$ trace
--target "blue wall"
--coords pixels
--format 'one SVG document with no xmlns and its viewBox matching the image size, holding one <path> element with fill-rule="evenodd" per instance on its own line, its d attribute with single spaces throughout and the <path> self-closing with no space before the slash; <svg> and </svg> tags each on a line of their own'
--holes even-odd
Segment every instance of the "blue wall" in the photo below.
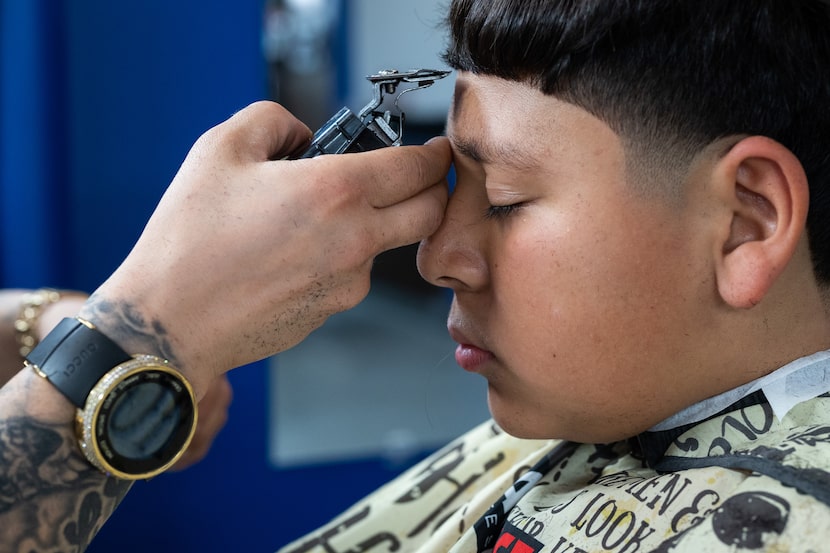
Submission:
<svg viewBox="0 0 830 553">
<path fill-rule="evenodd" d="M 265 97 L 265 69 L 260 52 L 261 1 L 257 0 L 228 0 L 113 2 L 109 0 L 0 0 L 0 208 L 2 231 L 0 242 L 0 285 L 33 287 L 48 285 L 91 290 L 116 268 L 128 251 L 195 138 L 248 103 Z M 322 523 L 392 475 L 379 461 L 279 471 L 267 465 L 267 372 L 263 362 L 231 374 L 235 395 L 229 422 L 206 460 L 189 470 L 138 483 L 89 550 L 93 552 L 158 552 L 270 551 Z"/>
</svg>

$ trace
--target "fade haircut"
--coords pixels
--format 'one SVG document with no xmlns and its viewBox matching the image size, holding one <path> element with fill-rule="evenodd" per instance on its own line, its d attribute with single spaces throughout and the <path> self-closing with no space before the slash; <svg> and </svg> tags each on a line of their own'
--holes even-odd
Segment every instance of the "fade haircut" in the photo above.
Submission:
<svg viewBox="0 0 830 553">
<path fill-rule="evenodd" d="M 666 167 L 667 161 L 684 171 L 695 154 L 722 137 L 761 134 L 782 143 L 800 159 L 809 181 L 810 195 L 807 229 L 816 277 L 824 285 L 830 285 L 830 58 L 830 5 L 824 0 L 453 0 L 448 15 L 449 41 L 444 59 L 452 68 L 524 83 L 582 108 L 606 123 L 622 138 L 626 149 L 645 159 L 646 166 Z"/>
</svg>

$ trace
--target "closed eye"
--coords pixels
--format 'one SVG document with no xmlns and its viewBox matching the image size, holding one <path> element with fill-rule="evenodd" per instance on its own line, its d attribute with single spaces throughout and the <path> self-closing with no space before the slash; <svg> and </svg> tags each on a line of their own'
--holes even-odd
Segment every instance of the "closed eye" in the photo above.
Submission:
<svg viewBox="0 0 830 553">
<path fill-rule="evenodd" d="M 523 207 L 523 203 L 514 203 L 516 204 L 504 205 L 492 205 L 487 208 L 485 212 L 485 218 L 490 219 L 505 219 L 518 211 Z"/>
</svg>

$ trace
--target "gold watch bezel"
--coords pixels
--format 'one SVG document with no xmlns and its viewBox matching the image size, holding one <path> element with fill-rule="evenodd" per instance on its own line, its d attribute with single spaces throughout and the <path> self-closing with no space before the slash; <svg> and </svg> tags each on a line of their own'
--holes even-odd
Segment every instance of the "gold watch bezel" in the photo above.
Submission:
<svg viewBox="0 0 830 553">
<path fill-rule="evenodd" d="M 178 461 L 187 449 L 194 435 L 198 418 L 197 402 L 192 386 L 184 376 L 163 359 L 150 355 L 136 355 L 132 359 L 118 365 L 106 373 L 89 392 L 84 407 L 76 410 L 76 432 L 81 450 L 89 462 L 98 469 L 110 475 L 123 479 L 134 480 L 151 478 L 165 471 Z M 112 450 L 105 431 L 106 417 L 115 406 L 121 394 L 134 385 L 140 384 L 139 380 L 163 378 L 176 388 L 175 392 L 189 398 L 192 408 L 192 422 L 181 445 L 168 461 L 157 467 L 136 472 L 126 471 L 116 466 L 110 461 L 118 456 Z"/>
</svg>

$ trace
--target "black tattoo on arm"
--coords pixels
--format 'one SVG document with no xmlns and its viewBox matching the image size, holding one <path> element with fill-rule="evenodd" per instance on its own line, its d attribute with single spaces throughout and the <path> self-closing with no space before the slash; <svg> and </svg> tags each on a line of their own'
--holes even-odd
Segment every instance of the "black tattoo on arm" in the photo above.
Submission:
<svg viewBox="0 0 830 553">
<path fill-rule="evenodd" d="M 167 360 L 173 364 L 178 365 L 166 328 L 158 321 L 154 320 L 148 321 L 133 304 L 125 302 L 115 302 L 102 298 L 97 294 L 93 294 L 88 300 L 81 311 L 80 316 L 99 326 L 106 335 L 130 353 L 138 353 L 153 354 Z"/>
<path fill-rule="evenodd" d="M 79 450 L 70 425 L 48 424 L 25 416 L 0 420 L 0 551 L 12 553 L 42 552 L 47 553 L 82 552 L 129 490 L 131 482 L 107 477 L 87 463 Z"/>
</svg>

